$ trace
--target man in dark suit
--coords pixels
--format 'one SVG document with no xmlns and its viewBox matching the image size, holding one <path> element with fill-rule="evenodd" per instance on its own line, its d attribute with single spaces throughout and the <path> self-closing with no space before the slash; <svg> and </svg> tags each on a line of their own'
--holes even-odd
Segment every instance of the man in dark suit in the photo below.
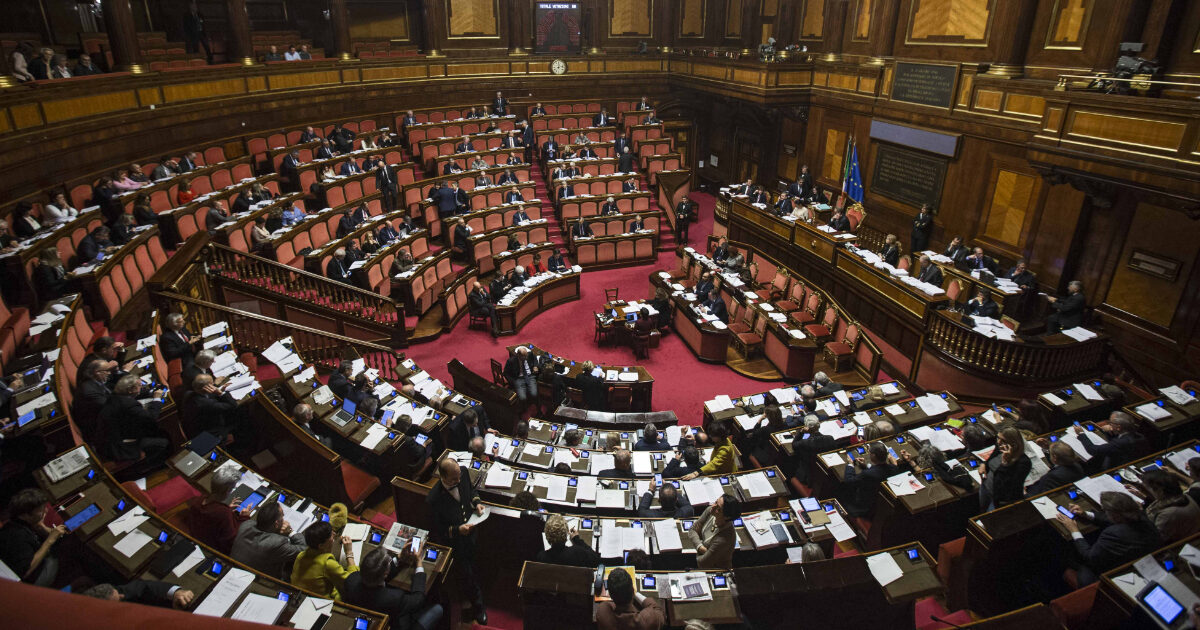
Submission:
<svg viewBox="0 0 1200 630">
<path fill-rule="evenodd" d="M 593 232 L 586 218 L 581 218 L 571 231 L 572 238 L 588 237 L 593 237 Z"/>
<path fill-rule="evenodd" d="M 556 250 L 550 255 L 547 264 L 547 270 L 554 272 L 561 272 L 570 269 L 560 251 Z"/>
<path fill-rule="evenodd" d="M 493 304 L 497 303 L 507 292 L 511 287 L 503 273 L 497 273 L 490 283 L 488 289 L 488 296 Z"/>
<path fill-rule="evenodd" d="M 584 369 L 576 378 L 576 384 L 582 392 L 584 407 L 590 410 L 601 411 L 607 410 L 607 404 L 608 388 L 602 375 L 598 376 L 591 373 L 595 367 L 590 361 L 583 364 Z"/>
<path fill-rule="evenodd" d="M 728 311 L 725 303 L 719 295 L 710 295 L 709 299 L 702 304 L 709 314 L 714 315 L 719 321 L 728 324 Z"/>
<path fill-rule="evenodd" d="M 170 313 L 166 318 L 162 332 L 158 338 L 158 345 L 165 361 L 180 359 L 184 366 L 190 365 L 194 358 L 194 344 L 197 340 L 184 326 L 184 319 L 181 313 Z"/>
<path fill-rule="evenodd" d="M 552 136 L 542 145 L 542 156 L 544 160 L 552 160 L 556 158 L 561 151 L 561 144 L 560 146 Z"/>
<path fill-rule="evenodd" d="M 816 396 L 826 396 L 834 394 L 835 392 L 844 390 L 844 386 L 839 383 L 832 381 L 824 371 L 819 371 L 814 374 L 812 384 L 816 391 Z"/>
<path fill-rule="evenodd" d="M 166 582 L 147 580 L 134 580 L 118 587 L 107 583 L 97 584 L 82 592 L 82 595 L 99 599 L 113 601 L 120 601 L 181 609 L 186 609 L 192 602 L 194 598 L 194 592 Z"/>
<path fill-rule="evenodd" d="M 476 493 L 466 469 L 461 467 L 452 459 L 444 459 L 439 464 L 439 477 L 427 496 L 426 502 L 433 514 L 433 527 L 430 533 L 431 540 L 451 547 L 456 565 L 460 568 L 465 596 L 475 609 L 474 620 L 481 625 L 487 625 L 487 615 L 475 564 L 476 538 L 474 526 L 466 524 L 472 514 L 483 514 L 484 507 Z"/>
<path fill-rule="evenodd" d="M 352 275 L 349 267 L 351 263 L 346 260 L 346 250 L 343 248 L 338 248 L 335 252 L 333 258 L 327 263 L 326 275 L 329 279 L 346 284 L 350 284 Z"/>
<path fill-rule="evenodd" d="M 475 151 L 474 145 L 469 136 L 464 135 L 460 143 L 455 146 L 455 153 L 470 153 Z"/>
<path fill-rule="evenodd" d="M 346 237 L 355 230 L 355 224 L 351 212 L 348 210 L 344 210 L 339 220 L 335 233 L 336 238 L 340 239 Z"/>
<path fill-rule="evenodd" d="M 192 390 L 185 398 L 181 412 L 185 422 L 221 437 L 232 433 L 239 448 L 253 449 L 253 441 L 248 439 L 248 427 L 244 416 L 238 413 L 238 404 L 230 394 L 221 392 L 214 384 L 211 376 L 202 374 L 192 384 Z"/>
<path fill-rule="evenodd" d="M 790 192 L 784 192 L 778 199 L 774 207 L 774 213 L 778 216 L 783 216 L 791 214 L 793 210 L 793 197 Z"/>
<path fill-rule="evenodd" d="M 472 438 L 483 438 L 489 433 L 494 435 L 498 432 L 491 428 L 486 414 L 481 414 L 477 408 L 472 407 L 459 414 L 450 424 L 448 428 L 447 444 L 449 448 L 459 451 L 467 451 Z"/>
<path fill-rule="evenodd" d="M 206 230 L 211 233 L 217 231 L 221 225 L 231 220 L 221 201 L 214 201 L 212 205 L 205 215 Z"/>
<path fill-rule="evenodd" d="M 492 110 L 494 115 L 499 116 L 506 116 L 509 103 L 508 99 L 504 98 L 501 91 L 497 91 L 492 104 Z"/>
<path fill-rule="evenodd" d="M 558 199 L 563 199 L 570 198 L 575 196 L 573 185 L 567 184 L 558 187 Z"/>
<path fill-rule="evenodd" d="M 487 290 L 476 280 L 472 285 L 472 290 L 468 295 L 468 304 L 470 314 L 477 317 L 482 316 L 487 317 L 491 325 L 493 337 L 499 336 L 495 314 L 495 308 L 490 295 Z"/>
<path fill-rule="evenodd" d="M 530 116 L 541 115 L 546 115 L 546 110 L 540 102 L 534 104 L 536 105 L 530 110 L 529 114 Z"/>
<path fill-rule="evenodd" d="M 620 130 L 614 142 L 614 153 L 619 156 L 624 153 L 624 149 L 628 148 L 633 149 L 630 141 L 626 136 L 624 131 Z"/>
<path fill-rule="evenodd" d="M 509 385 L 517 394 L 522 404 L 527 404 L 532 401 L 536 404 L 538 395 L 537 382 L 539 371 L 538 363 L 530 356 L 528 346 L 518 346 L 515 351 L 510 355 L 505 364 L 503 370 L 504 375 Z"/>
<path fill-rule="evenodd" d="M 381 161 L 376 167 L 376 185 L 382 196 L 382 204 L 384 213 L 396 210 L 397 200 L 397 190 L 396 179 L 389 166 Z"/>
<path fill-rule="evenodd" d="M 83 374 L 84 378 L 77 383 L 72 412 L 75 421 L 83 432 L 85 439 L 98 441 L 100 437 L 100 414 L 113 394 L 106 384 L 109 376 L 109 371 L 105 362 L 101 360 L 94 360 L 83 368 Z"/>
<path fill-rule="evenodd" d="M 961 237 L 955 236 L 942 254 L 957 263 L 968 255 L 968 249 L 963 245 Z"/>
<path fill-rule="evenodd" d="M 141 394 L 141 380 L 136 376 L 127 374 L 119 379 L 110 397 L 100 411 L 98 426 L 105 437 L 109 455 L 117 461 L 134 461 L 145 455 L 143 464 L 152 470 L 164 461 L 170 444 L 168 437 L 158 426 L 157 419 L 166 392 L 162 390 L 150 393 L 154 401 L 144 406 L 138 399 Z"/>
<path fill-rule="evenodd" d="M 675 216 L 676 220 L 675 231 L 676 240 L 680 243 L 686 245 L 689 240 L 689 228 L 690 224 L 696 217 L 696 206 L 685 194 L 675 209 Z"/>
<path fill-rule="evenodd" d="M 1030 497 L 1076 482 L 1087 475 L 1078 457 L 1070 445 L 1060 440 L 1049 444 L 1048 452 L 1052 466 L 1049 471 L 1025 489 L 1025 496 Z"/>
<path fill-rule="evenodd" d="M 1046 296 L 1054 312 L 1047 317 L 1047 334 L 1059 333 L 1061 330 L 1074 328 L 1082 325 L 1086 303 L 1086 299 L 1082 292 L 1082 283 L 1077 280 L 1068 283 L 1068 295 L 1061 299 L 1054 296 Z"/>
<path fill-rule="evenodd" d="M 984 317 L 994 319 L 998 319 L 1000 315 L 1000 310 L 996 302 L 992 300 L 991 291 L 981 287 L 977 289 L 975 297 L 969 301 L 966 307 L 966 313 L 971 316 Z"/>
<path fill-rule="evenodd" d="M 586 145 L 581 147 L 576 156 L 577 158 L 584 159 L 594 159 L 598 156 L 593 149 L 589 146 Z"/>
<path fill-rule="evenodd" d="M 900 249 L 897 237 L 892 234 L 888 234 L 886 238 L 884 246 L 880 254 L 884 262 L 894 267 L 898 265 L 900 254 Z"/>
<path fill-rule="evenodd" d="M 320 140 L 321 138 L 315 131 L 312 126 L 307 126 L 300 136 L 299 141 L 301 143 L 305 143 L 310 142 L 314 140 Z"/>
<path fill-rule="evenodd" d="M 593 116 L 592 123 L 592 127 L 600 127 L 609 126 L 611 119 L 608 115 L 606 108 L 602 107 L 601 112 Z"/>
<path fill-rule="evenodd" d="M 633 447 L 633 451 L 651 451 L 670 450 L 671 446 L 665 438 L 661 437 L 658 430 L 654 424 L 649 422 L 644 426 L 642 437 L 637 441 Z"/>
<path fill-rule="evenodd" d="M 620 214 L 620 210 L 615 202 L 615 198 L 610 195 L 600 209 L 600 216 L 607 216 L 618 215 Z"/>
<path fill-rule="evenodd" d="M 451 159 L 453 160 L 449 160 L 444 164 L 442 173 L 445 175 L 459 173 L 463 171 L 462 167 L 456 162 L 458 161 Z"/>
<path fill-rule="evenodd" d="M 390 221 L 384 221 L 382 226 L 377 233 L 376 238 L 381 247 L 385 246 L 400 238 L 399 231 L 394 227 L 392 225 Z"/>
<path fill-rule="evenodd" d="M 192 151 L 189 151 L 179 160 L 178 167 L 180 173 L 186 173 L 195 170 L 197 167 L 196 160 L 198 156 L 196 152 Z"/>
<path fill-rule="evenodd" d="M 617 171 L 621 173 L 631 173 L 635 171 L 634 164 L 634 156 L 629 146 L 624 146 L 619 153 Z"/>
<path fill-rule="evenodd" d="M 240 214 L 248 211 L 254 202 L 250 188 L 245 188 L 240 191 L 238 195 L 234 200 L 232 206 L 232 214 Z"/>
<path fill-rule="evenodd" d="M 1055 517 L 1069 533 L 1083 565 L 1078 570 L 1078 585 L 1083 586 L 1095 582 L 1100 574 L 1137 559 L 1152 552 L 1163 544 L 1161 536 L 1135 499 L 1123 492 L 1107 491 L 1100 495 L 1101 512 L 1088 512 L 1073 504 L 1069 508 L 1075 519 L 1060 514 Z M 1090 522 L 1101 531 L 1092 543 L 1079 532 L 1078 519 Z"/>
<path fill-rule="evenodd" d="M 636 179 L 631 177 L 622 183 L 622 193 L 634 193 L 640 191 L 639 185 Z"/>
<path fill-rule="evenodd" d="M 439 218 L 445 221 L 451 216 L 455 214 L 456 206 L 456 198 L 455 191 L 451 190 L 449 186 L 444 183 L 433 190 L 432 195 L 432 199 L 437 205 Z"/>
<path fill-rule="evenodd" d="M 293 151 L 284 157 L 280 164 L 280 174 L 283 180 L 287 183 L 290 190 L 299 190 L 299 182 L 298 171 L 300 164 L 298 151 Z M 318 151 L 317 159 L 321 159 L 320 151 Z"/>
<path fill-rule="evenodd" d="M 707 301 L 711 292 L 713 291 L 715 284 L 710 271 L 703 271 L 697 283 L 694 290 L 697 300 L 703 303 Z"/>
<path fill-rule="evenodd" d="M 524 200 L 524 199 L 520 191 L 517 187 L 513 187 L 505 194 L 504 203 L 518 203 Z"/>
<path fill-rule="evenodd" d="M 515 226 L 521 225 L 526 222 L 530 221 L 530 217 L 526 212 L 524 206 L 520 206 L 512 217 L 512 224 Z"/>
<path fill-rule="evenodd" d="M 888 478 L 900 472 L 895 459 L 890 457 L 884 444 L 877 442 L 871 442 L 866 450 L 870 460 L 870 467 L 866 467 L 863 456 L 855 457 L 852 465 L 846 467 L 843 483 L 842 505 L 851 516 L 868 518 L 873 514 L 876 498 L 879 493 L 879 484 Z"/>
<path fill-rule="evenodd" d="M 820 421 L 814 414 L 806 418 L 804 428 L 795 433 L 792 444 L 793 448 L 793 464 L 792 477 L 806 486 L 810 484 L 811 471 L 816 463 L 819 454 L 833 449 L 837 446 L 833 437 L 819 433 Z"/>
<path fill-rule="evenodd" d="M 515 185 L 519 184 L 519 180 L 515 174 L 508 169 L 505 169 L 501 174 L 496 181 L 497 185 Z"/>
<path fill-rule="evenodd" d="M 509 131 L 503 139 L 502 137 L 500 148 L 505 149 L 516 148 L 521 146 L 520 140 L 516 135 L 515 129 L 514 131 Z"/>
<path fill-rule="evenodd" d="M 314 157 L 319 160 L 330 159 L 334 158 L 336 154 L 335 153 L 331 143 L 327 140 L 323 140 L 317 149 Z"/>
<path fill-rule="evenodd" d="M 632 469 L 632 456 L 630 451 L 621 449 L 614 452 L 614 468 L 603 470 L 598 473 L 596 477 L 605 478 L 635 479 L 635 475 Z"/>
<path fill-rule="evenodd" d="M 353 373 L 353 362 L 344 360 L 339 363 L 338 370 L 331 374 L 328 379 L 327 385 L 332 393 L 339 398 L 346 398 L 349 394 L 353 386 L 351 380 Z"/>
<path fill-rule="evenodd" d="M 629 224 L 627 228 L 629 232 L 636 232 L 644 229 L 644 222 L 640 215 L 635 215 L 633 220 Z"/>
<path fill-rule="evenodd" d="M 1085 449 L 1092 457 L 1090 461 L 1093 470 L 1108 470 L 1124 464 L 1146 454 L 1149 450 L 1148 441 L 1138 433 L 1136 422 L 1130 415 L 1122 411 L 1113 411 L 1109 417 L 1109 425 L 1106 431 L 1110 438 L 1106 444 L 1100 445 L 1093 444 L 1090 439 L 1080 439 Z M 1081 434 L 1085 429 L 1075 425 L 1074 430 L 1076 434 Z"/>
<path fill-rule="evenodd" d="M 960 265 L 967 270 L 971 271 L 980 270 L 986 270 L 996 275 L 997 270 L 997 265 L 995 260 L 985 254 L 983 248 L 979 247 L 975 247 L 971 255 L 963 259 Z"/>
<path fill-rule="evenodd" d="M 917 216 L 913 219 L 912 226 L 911 240 L 910 244 L 912 253 L 925 251 L 928 248 L 930 236 L 933 228 L 933 218 L 928 204 L 923 204 Z"/>
<path fill-rule="evenodd" d="M 843 210 L 835 209 L 828 225 L 835 230 L 841 232 L 849 232 L 851 229 L 850 221 Z"/>
<path fill-rule="evenodd" d="M 585 543 L 574 530 L 569 530 L 566 520 L 562 515 L 555 514 L 548 518 L 544 527 L 544 533 L 550 546 L 537 554 L 537 562 L 541 563 L 590 568 L 594 568 L 599 565 L 601 558 L 599 554 Z"/>
<path fill-rule="evenodd" d="M 340 592 L 345 603 L 388 614 L 390 627 L 400 630 L 431 630 L 437 627 L 444 611 L 440 604 L 427 604 L 425 594 L 426 574 L 418 555 L 407 548 L 398 557 L 385 548 L 377 547 L 364 556 L 359 570 L 349 574 Z M 401 589 L 388 584 L 406 567 L 414 567 L 409 590 Z"/>
<path fill-rule="evenodd" d="M 660 508 L 652 508 L 653 495 L 657 485 L 656 481 L 652 479 L 648 490 L 642 494 L 639 501 L 637 513 L 640 518 L 689 518 L 695 515 L 694 509 L 685 496 L 677 490 L 673 484 L 666 481 L 658 491 Z"/>
<path fill-rule="evenodd" d="M 674 457 L 664 468 L 662 474 L 664 478 L 669 479 L 683 477 L 700 470 L 701 466 L 699 451 L 693 445 L 687 446 L 681 441 L 682 451 L 676 453 Z"/>
<path fill-rule="evenodd" d="M 928 255 L 923 254 L 920 259 L 920 270 L 917 277 L 919 281 L 927 283 L 940 288 L 943 281 L 943 275 L 938 265 L 934 264 Z"/>
<path fill-rule="evenodd" d="M 450 189 L 454 195 L 456 212 L 461 213 L 469 212 L 470 208 L 470 198 L 465 190 L 461 189 L 457 182 L 452 181 L 450 184 Z"/>
<path fill-rule="evenodd" d="M 401 126 L 403 130 L 407 130 L 408 127 L 419 124 L 412 110 L 407 110 L 404 116 L 401 121 Z"/>
<path fill-rule="evenodd" d="M 329 137 L 337 150 L 341 153 L 348 153 L 353 151 L 353 142 L 356 135 L 341 124 L 337 124 Z"/>
<path fill-rule="evenodd" d="M 339 174 L 343 176 L 349 176 L 362 172 L 358 165 L 354 160 L 348 159 L 342 163 L 339 169 Z"/>
<path fill-rule="evenodd" d="M 1026 261 L 1023 259 L 1019 259 L 1014 267 L 1005 276 L 1018 286 L 1023 291 L 1032 291 L 1036 292 L 1037 288 L 1036 280 L 1036 276 L 1028 270 Z"/>
</svg>

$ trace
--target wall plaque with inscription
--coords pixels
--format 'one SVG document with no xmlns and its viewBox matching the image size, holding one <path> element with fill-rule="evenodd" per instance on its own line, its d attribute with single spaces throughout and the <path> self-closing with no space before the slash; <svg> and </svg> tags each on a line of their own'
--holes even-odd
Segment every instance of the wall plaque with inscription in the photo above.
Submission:
<svg viewBox="0 0 1200 630">
<path fill-rule="evenodd" d="M 938 208 L 948 166 L 947 159 L 920 152 L 905 149 L 897 146 L 884 143 L 874 143 L 875 160 L 873 173 L 869 191 L 917 207 L 927 203 L 934 209 Z"/>
<path fill-rule="evenodd" d="M 901 62 L 896 62 L 891 94 L 892 100 L 944 108 L 949 108 L 952 103 L 958 66 Z"/>
</svg>

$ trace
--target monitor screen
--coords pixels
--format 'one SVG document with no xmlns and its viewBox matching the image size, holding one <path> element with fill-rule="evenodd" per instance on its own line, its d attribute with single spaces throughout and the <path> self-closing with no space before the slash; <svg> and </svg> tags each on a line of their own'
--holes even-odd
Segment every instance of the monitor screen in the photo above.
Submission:
<svg viewBox="0 0 1200 630">
<path fill-rule="evenodd" d="M 354 414 L 356 410 L 356 404 L 352 399 L 347 398 L 343 400 L 342 409 L 350 414 Z"/>
<path fill-rule="evenodd" d="M 1156 585 L 1147 593 L 1141 597 L 1142 601 L 1158 616 L 1168 625 L 1172 624 L 1184 610 L 1183 606 L 1160 585 Z"/>
<path fill-rule="evenodd" d="M 536 2 L 534 9 L 536 44 L 535 50 L 539 53 L 576 53 L 580 51 L 581 10 L 579 2 Z"/>
<path fill-rule="evenodd" d="M 265 498 L 264 495 L 258 492 L 253 492 L 243 500 L 239 506 L 239 511 L 251 511 Z"/>
<path fill-rule="evenodd" d="M 101 512 L 98 504 L 92 503 L 75 515 L 66 520 L 64 524 L 68 531 L 74 531 Z"/>
</svg>

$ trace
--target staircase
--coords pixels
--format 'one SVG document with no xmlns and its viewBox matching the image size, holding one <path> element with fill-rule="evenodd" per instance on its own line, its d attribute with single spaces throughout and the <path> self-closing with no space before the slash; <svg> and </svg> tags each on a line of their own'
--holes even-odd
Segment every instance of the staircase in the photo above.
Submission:
<svg viewBox="0 0 1200 630">
<path fill-rule="evenodd" d="M 544 178 L 539 164 L 533 164 L 530 170 L 531 178 L 535 185 L 535 198 L 542 200 L 541 214 L 547 221 L 547 230 L 549 239 L 564 252 L 568 251 L 565 227 L 554 210 L 547 183 Z M 575 262 L 568 257 L 572 264 Z"/>
</svg>

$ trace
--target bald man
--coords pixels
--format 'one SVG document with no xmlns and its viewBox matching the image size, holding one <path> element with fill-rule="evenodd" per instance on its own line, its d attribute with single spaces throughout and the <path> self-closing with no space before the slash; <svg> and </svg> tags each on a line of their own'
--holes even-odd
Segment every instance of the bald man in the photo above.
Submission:
<svg viewBox="0 0 1200 630">
<path fill-rule="evenodd" d="M 463 569 L 460 575 L 464 591 L 475 610 L 475 621 L 480 625 L 487 625 L 487 616 L 475 562 L 476 537 L 473 526 L 466 524 L 473 513 L 483 514 L 484 508 L 470 481 L 466 469 L 459 466 L 455 460 L 445 459 L 439 463 L 439 478 L 427 496 L 427 504 L 433 513 L 434 526 L 430 534 L 432 541 L 450 546 L 456 563 Z"/>
</svg>

